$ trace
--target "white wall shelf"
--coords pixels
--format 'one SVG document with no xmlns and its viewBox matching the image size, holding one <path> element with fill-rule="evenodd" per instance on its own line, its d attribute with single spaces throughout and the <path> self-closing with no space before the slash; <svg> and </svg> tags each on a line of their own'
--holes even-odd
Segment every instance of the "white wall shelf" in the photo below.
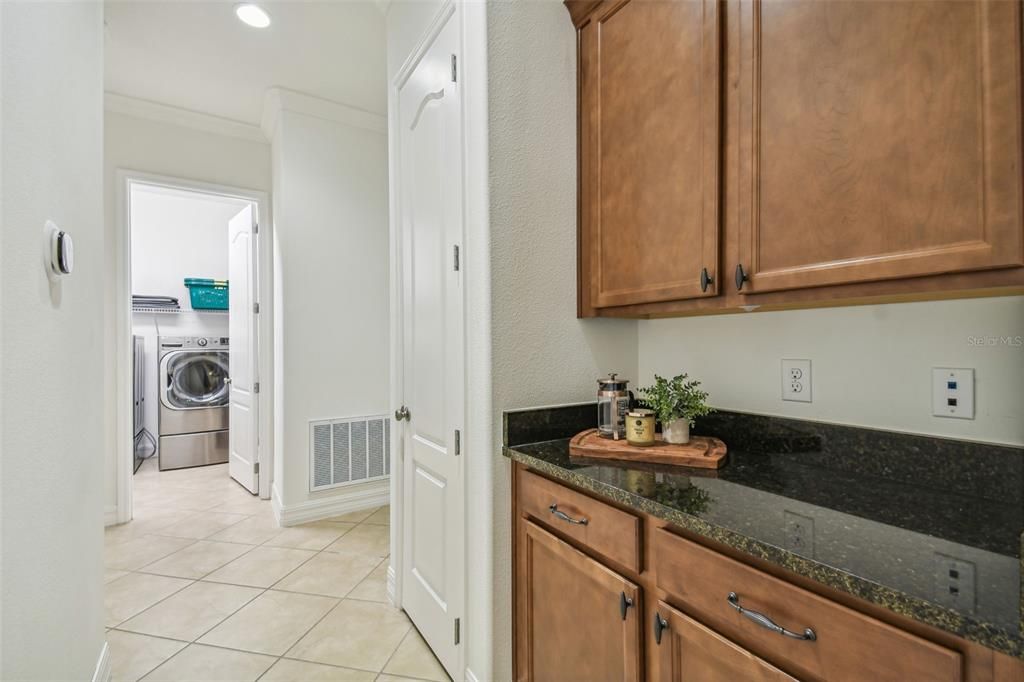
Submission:
<svg viewBox="0 0 1024 682">
<path fill-rule="evenodd" d="M 222 315 L 228 314 L 229 310 L 203 310 L 179 308 L 180 309 L 139 306 L 133 306 L 132 313 L 147 313 L 168 314 L 195 313 Z"/>
</svg>

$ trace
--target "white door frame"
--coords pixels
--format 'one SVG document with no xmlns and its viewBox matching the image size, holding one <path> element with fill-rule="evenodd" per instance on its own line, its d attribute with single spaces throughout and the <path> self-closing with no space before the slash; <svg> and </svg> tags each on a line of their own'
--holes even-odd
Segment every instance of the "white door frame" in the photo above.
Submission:
<svg viewBox="0 0 1024 682">
<path fill-rule="evenodd" d="M 132 350 L 130 188 L 133 183 L 163 187 L 250 201 L 256 205 L 259 228 L 257 235 L 258 260 L 256 264 L 260 313 L 257 344 L 259 376 L 262 382 L 260 396 L 258 458 L 260 467 L 259 497 L 269 499 L 273 474 L 273 308 L 273 230 L 268 197 L 265 192 L 118 168 L 116 172 L 115 273 L 115 439 L 117 490 L 116 523 L 131 521 L 133 506 L 133 465 L 134 461 L 132 423 L 133 408 L 132 385 Z"/>
<path fill-rule="evenodd" d="M 401 266 L 403 255 L 401 236 L 399 117 L 398 91 L 455 12 L 461 22 L 459 78 L 462 86 L 463 140 L 463 284 L 465 406 L 462 461 L 463 471 L 464 548 L 462 644 L 459 648 L 459 667 L 465 681 L 489 679 L 494 645 L 491 624 L 482 617 L 473 620 L 473 614 L 491 614 L 493 584 L 490 578 L 493 550 L 491 509 L 471 508 L 474 486 L 485 485 L 475 496 L 490 500 L 487 486 L 493 485 L 490 355 L 490 251 L 487 100 L 487 27 L 485 3 L 462 0 L 445 0 L 389 85 L 388 99 L 390 290 L 390 395 L 393 409 L 404 404 L 402 344 L 403 340 Z M 390 564 L 387 570 L 387 593 L 394 606 L 402 608 L 403 528 L 403 439 L 396 436 L 391 439 L 390 520 Z M 472 589 L 472 569 L 478 571 L 481 564 L 485 566 L 482 589 Z M 487 529 L 477 537 L 473 526 Z M 477 660 L 478 670 L 470 670 L 471 661 Z M 400 432 L 395 423 L 392 433 Z"/>
</svg>

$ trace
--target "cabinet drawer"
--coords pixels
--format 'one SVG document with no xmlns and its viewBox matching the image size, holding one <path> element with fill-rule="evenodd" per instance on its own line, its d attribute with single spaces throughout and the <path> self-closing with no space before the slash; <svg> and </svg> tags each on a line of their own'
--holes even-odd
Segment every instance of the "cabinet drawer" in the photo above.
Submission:
<svg viewBox="0 0 1024 682">
<path fill-rule="evenodd" d="M 659 528 L 653 537 L 657 584 L 688 613 L 744 647 L 803 678 L 851 682 L 921 680 L 936 682 L 955 682 L 962 679 L 963 660 L 959 653 L 923 639 L 767 574 Z M 769 627 L 769 620 L 791 632 L 793 636 L 785 636 Z M 813 630 L 814 639 L 798 639 L 807 629 Z"/>
<path fill-rule="evenodd" d="M 527 471 L 520 470 L 518 484 L 518 498 L 520 513 L 532 517 L 625 568 L 637 573 L 641 572 L 641 522 L 638 517 Z"/>
</svg>

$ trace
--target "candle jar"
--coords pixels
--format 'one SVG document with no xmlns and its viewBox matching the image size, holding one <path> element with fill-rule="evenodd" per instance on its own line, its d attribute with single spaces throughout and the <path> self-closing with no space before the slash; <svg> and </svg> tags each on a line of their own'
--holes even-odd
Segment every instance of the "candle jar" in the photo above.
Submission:
<svg viewBox="0 0 1024 682">
<path fill-rule="evenodd" d="M 636 409 L 627 413 L 626 418 L 626 435 L 627 441 L 630 445 L 639 446 L 649 446 L 655 444 L 655 415 L 653 411 L 649 409 Z"/>
</svg>

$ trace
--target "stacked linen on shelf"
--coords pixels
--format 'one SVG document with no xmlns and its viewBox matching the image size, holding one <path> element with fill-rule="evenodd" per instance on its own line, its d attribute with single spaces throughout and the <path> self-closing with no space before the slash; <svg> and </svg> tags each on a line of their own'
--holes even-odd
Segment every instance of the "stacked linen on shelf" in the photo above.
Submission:
<svg viewBox="0 0 1024 682">
<path fill-rule="evenodd" d="M 133 308 L 153 308 L 171 310 L 180 310 L 179 300 L 175 297 L 165 296 L 147 295 L 133 294 L 132 299 L 132 304 Z"/>
</svg>

